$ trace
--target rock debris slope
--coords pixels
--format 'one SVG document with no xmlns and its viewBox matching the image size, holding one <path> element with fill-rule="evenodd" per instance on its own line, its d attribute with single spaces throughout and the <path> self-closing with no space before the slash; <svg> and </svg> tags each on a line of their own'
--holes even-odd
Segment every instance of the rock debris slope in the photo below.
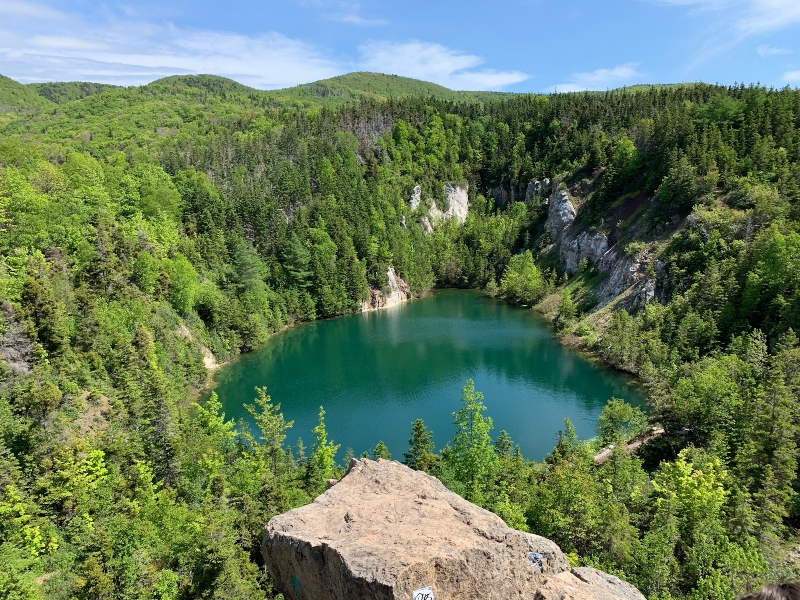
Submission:
<svg viewBox="0 0 800 600">
<path fill-rule="evenodd" d="M 500 518 L 447 490 L 437 479 L 392 461 L 352 460 L 347 475 L 309 505 L 275 517 L 267 524 L 262 546 L 267 569 L 286 598 L 297 600 L 412 599 L 413 591 L 432 585 L 436 600 L 477 599 L 489 600 L 528 599 L 532 600 L 583 599 L 612 600 L 645 600 L 634 587 L 610 575 L 589 568 L 571 569 L 558 546 L 548 539 L 508 528 Z"/>
</svg>

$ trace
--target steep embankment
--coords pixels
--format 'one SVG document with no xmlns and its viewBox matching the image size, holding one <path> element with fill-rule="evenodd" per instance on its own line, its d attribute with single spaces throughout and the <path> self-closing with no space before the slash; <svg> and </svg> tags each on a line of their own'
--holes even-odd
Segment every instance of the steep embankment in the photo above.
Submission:
<svg viewBox="0 0 800 600">
<path fill-rule="evenodd" d="M 657 274 L 661 264 L 642 251 L 633 256 L 626 256 L 623 249 L 598 228 L 588 228 L 577 220 L 578 213 L 568 188 L 556 179 L 554 187 L 547 201 L 547 225 L 553 245 L 544 252 L 556 255 L 561 270 L 570 277 L 577 275 L 582 265 L 593 265 L 602 276 L 602 280 L 592 289 L 595 296 L 594 310 L 598 310 L 615 300 L 624 300 L 623 307 L 635 309 L 655 298 L 656 279 L 648 274 L 652 265 Z M 579 194 L 584 192 L 578 184 L 574 189 Z"/>
</svg>

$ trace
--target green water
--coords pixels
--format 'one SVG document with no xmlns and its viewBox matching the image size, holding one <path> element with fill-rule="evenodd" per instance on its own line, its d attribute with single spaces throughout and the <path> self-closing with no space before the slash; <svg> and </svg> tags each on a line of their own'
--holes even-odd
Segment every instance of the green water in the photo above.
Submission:
<svg viewBox="0 0 800 600">
<path fill-rule="evenodd" d="M 325 408 L 328 436 L 341 445 L 340 458 L 349 446 L 358 454 L 383 440 L 396 460 L 406 451 L 412 421 L 421 417 L 433 432 L 437 451 L 453 436 L 452 413 L 460 407 L 461 390 L 468 378 L 474 379 L 477 390 L 484 392 L 488 415 L 494 419 L 494 437 L 505 428 L 528 459 L 542 459 L 552 448 L 565 417 L 570 417 L 581 437 L 593 437 L 597 417 L 608 399 L 615 396 L 641 406 L 645 399 L 625 376 L 599 366 L 558 343 L 551 329 L 532 311 L 491 300 L 480 293 L 468 291 L 441 291 L 428 298 L 379 311 L 301 325 L 274 336 L 264 347 L 238 359 L 218 372 L 215 387 L 228 418 L 247 417 L 242 405 L 253 400 L 255 386 L 265 386 L 273 401 L 281 404 L 285 419 L 295 421 L 288 438 L 293 444 L 299 436 L 308 447 L 321 404 Z"/>
</svg>

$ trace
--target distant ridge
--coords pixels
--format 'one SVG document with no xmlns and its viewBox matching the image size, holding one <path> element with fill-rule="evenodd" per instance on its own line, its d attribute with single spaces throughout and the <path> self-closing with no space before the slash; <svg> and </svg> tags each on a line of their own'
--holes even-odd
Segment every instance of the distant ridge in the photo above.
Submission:
<svg viewBox="0 0 800 600">
<path fill-rule="evenodd" d="M 385 100 L 392 98 L 417 97 L 430 97 L 458 102 L 493 101 L 512 95 L 508 93 L 479 91 L 456 91 L 434 83 L 401 76 L 367 72 L 355 72 L 331 78 L 287 88 L 272 90 L 261 90 L 244 85 L 228 78 L 212 75 L 179 75 L 166 77 L 147 84 L 145 88 L 159 88 L 167 86 L 174 88 L 189 88 L 217 95 L 244 94 L 254 99 L 259 98 L 269 99 L 276 102 L 307 106 L 314 105 L 338 105 L 351 101 L 364 99 Z"/>
<path fill-rule="evenodd" d="M 367 99 L 380 101 L 394 98 L 429 97 L 456 102 L 492 102 L 514 95 L 509 93 L 482 91 L 456 91 L 434 83 L 401 76 L 366 72 L 355 72 L 331 78 L 287 88 L 271 90 L 260 90 L 221 76 L 205 74 L 193 75 L 174 75 L 158 79 L 145 85 L 128 87 L 88 82 L 54 82 L 22 84 L 0 74 L 0 112 L 50 108 L 112 91 L 139 90 L 159 94 L 184 94 L 196 98 L 198 94 L 206 94 L 232 101 L 240 100 L 260 104 L 265 102 L 305 108 L 317 106 L 336 106 L 349 102 Z"/>
<path fill-rule="evenodd" d="M 229 78 L 208 74 L 167 76 L 144 85 L 127 87 L 89 82 L 54 82 L 23 84 L 0 74 L 0 114 L 5 113 L 50 109 L 82 100 L 90 96 L 100 96 L 111 93 L 120 98 L 127 98 L 144 93 L 150 97 L 154 95 L 183 96 L 194 101 L 210 97 L 224 101 L 259 106 L 271 105 L 310 109 L 323 106 L 335 107 L 350 102 L 365 100 L 381 101 L 411 97 L 432 98 L 454 102 L 493 102 L 524 94 L 505 92 L 479 91 L 456 91 L 435 83 L 396 75 L 368 72 L 355 72 L 292 87 L 272 90 L 262 90 L 245 85 Z M 691 83 L 673 84 L 640 84 L 609 90 L 615 93 L 636 93 L 656 87 L 670 88 L 695 85 Z M 573 92 L 576 93 L 602 94 L 606 91 Z"/>
<path fill-rule="evenodd" d="M 150 88 L 167 86 L 177 88 L 182 87 L 186 87 L 204 91 L 218 95 L 230 93 L 263 94 L 264 91 L 244 85 L 232 79 L 216 75 L 202 74 L 197 75 L 178 75 L 168 76 L 154 81 L 141 87 Z"/>
<path fill-rule="evenodd" d="M 18 112 L 24 110 L 31 110 L 51 108 L 55 105 L 51 101 L 39 95 L 35 89 L 29 86 L 24 85 L 10 78 L 0 75 L 0 113 Z"/>
<path fill-rule="evenodd" d="M 74 81 L 76 82 L 55 82 L 37 83 L 29 84 L 25 86 L 35 90 L 40 96 L 58 104 L 63 104 L 111 89 L 120 88 L 120 86 L 108 84 Z"/>
<path fill-rule="evenodd" d="M 370 97 L 381 99 L 408 97 L 433 97 L 446 100 L 457 101 L 494 101 L 514 94 L 509 93 L 482 91 L 455 91 L 438 84 L 401 76 L 368 72 L 354 72 L 348 74 L 271 92 L 277 96 L 292 95 L 322 98 L 341 97 L 359 98 Z"/>
</svg>

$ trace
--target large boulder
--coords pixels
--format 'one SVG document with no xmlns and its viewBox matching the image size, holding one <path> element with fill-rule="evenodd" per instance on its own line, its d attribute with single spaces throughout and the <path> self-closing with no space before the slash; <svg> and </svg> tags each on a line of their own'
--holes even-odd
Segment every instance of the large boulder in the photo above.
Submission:
<svg viewBox="0 0 800 600">
<path fill-rule="evenodd" d="M 346 476 L 311 504 L 273 518 L 266 527 L 262 547 L 266 568 L 287 600 L 412 599 L 413 592 L 430 586 L 436 600 L 474 599 L 553 599 L 645 600 L 631 585 L 593 569 L 571 569 L 557 544 L 545 538 L 508 528 L 500 518 L 447 490 L 437 479 L 392 461 L 353 460 Z"/>
</svg>

